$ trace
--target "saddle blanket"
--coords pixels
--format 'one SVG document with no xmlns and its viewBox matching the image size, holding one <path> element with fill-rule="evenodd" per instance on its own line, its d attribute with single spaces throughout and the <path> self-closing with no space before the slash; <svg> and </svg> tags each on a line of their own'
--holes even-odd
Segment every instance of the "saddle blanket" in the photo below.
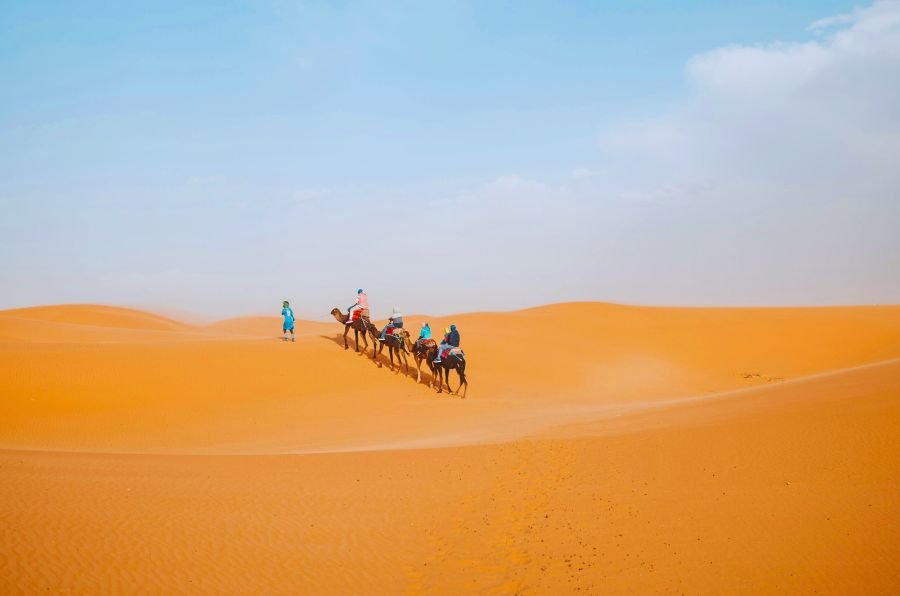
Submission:
<svg viewBox="0 0 900 596">
<path fill-rule="evenodd" d="M 451 355 L 455 356 L 461 359 L 464 358 L 464 351 L 460 348 L 450 348 L 442 350 L 441 359 L 445 358 Z"/>
</svg>

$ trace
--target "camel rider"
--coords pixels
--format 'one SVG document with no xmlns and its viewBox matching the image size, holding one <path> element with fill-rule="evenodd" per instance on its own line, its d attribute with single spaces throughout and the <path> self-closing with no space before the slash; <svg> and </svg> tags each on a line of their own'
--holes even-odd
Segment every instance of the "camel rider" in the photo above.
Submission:
<svg viewBox="0 0 900 596">
<path fill-rule="evenodd" d="M 418 336 L 417 342 L 427 340 L 432 338 L 432 332 L 429 324 L 426 322 L 422 324 L 419 337 Z"/>
<path fill-rule="evenodd" d="M 388 324 L 382 329 L 380 337 L 380 341 L 384 341 L 386 333 L 388 329 L 395 329 L 403 327 L 403 322 L 402 315 L 398 307 L 395 306 L 389 318 Z"/>
<path fill-rule="evenodd" d="M 282 312 L 283 320 L 283 339 L 287 341 L 287 332 L 291 332 L 291 342 L 295 341 L 294 330 L 294 313 L 287 300 L 284 300 Z"/>
<path fill-rule="evenodd" d="M 449 328 L 445 329 L 446 334 L 442 342 L 438 348 L 438 353 L 434 362 L 439 363 L 441 362 L 441 355 L 445 349 L 451 349 L 460 346 L 460 335 L 455 325 L 451 325 Z"/>
<path fill-rule="evenodd" d="M 346 324 L 350 325 L 353 321 L 353 313 L 357 310 L 361 311 L 360 316 L 368 316 L 369 306 L 367 294 L 361 288 L 357 290 L 357 295 L 356 302 L 347 309 L 348 317 Z"/>
</svg>

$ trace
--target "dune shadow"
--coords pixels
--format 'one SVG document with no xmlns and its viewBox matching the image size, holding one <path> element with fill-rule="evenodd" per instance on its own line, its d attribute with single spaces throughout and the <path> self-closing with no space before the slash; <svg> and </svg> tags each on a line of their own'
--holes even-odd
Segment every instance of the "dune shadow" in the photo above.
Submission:
<svg viewBox="0 0 900 596">
<path fill-rule="evenodd" d="M 389 357 L 386 352 L 379 355 L 378 359 L 373 359 L 371 355 L 372 346 L 370 345 L 368 349 L 361 345 L 358 354 L 362 355 L 375 366 L 380 366 L 390 372 L 390 368 Z M 416 370 L 413 355 L 409 355 L 409 370 L 404 372 L 402 364 L 398 365 L 395 359 L 395 366 L 399 366 L 399 370 L 393 372 L 399 376 L 409 378 L 414 381 L 416 378 Z M 333 335 L 321 335 L 318 337 L 332 342 L 343 349 L 344 347 L 343 335 L 340 332 Z M 430 380 L 433 376 L 423 363 L 422 378 L 422 386 L 428 386 Z M 349 350 L 352 351 L 354 346 L 354 341 L 352 335 L 348 337 Z"/>
<path fill-rule="evenodd" d="M 334 335 L 319 335 L 320 338 L 331 341 L 341 348 L 344 349 L 344 343 L 343 334 L 337 333 Z M 366 355 L 369 360 L 372 360 L 371 355 L 372 346 L 370 342 L 368 349 L 362 342 L 360 342 L 359 351 L 354 353 Z M 355 342 L 353 336 L 349 335 L 347 339 L 348 351 L 354 351 Z"/>
<path fill-rule="evenodd" d="M 343 336 L 339 333 L 338 333 L 333 336 L 329 335 L 320 335 L 320 338 L 332 341 L 333 342 L 340 347 L 343 348 L 344 346 Z"/>
</svg>

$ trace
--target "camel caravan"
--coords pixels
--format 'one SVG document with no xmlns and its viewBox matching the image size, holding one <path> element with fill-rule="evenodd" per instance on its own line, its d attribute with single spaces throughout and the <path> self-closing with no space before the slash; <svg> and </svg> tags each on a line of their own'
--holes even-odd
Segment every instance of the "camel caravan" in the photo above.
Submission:
<svg viewBox="0 0 900 596">
<path fill-rule="evenodd" d="M 432 373 L 431 388 L 436 387 L 438 393 L 442 393 L 445 382 L 448 392 L 453 393 L 450 384 L 450 370 L 456 370 L 460 383 L 455 393 L 457 396 L 462 388 L 462 398 L 466 397 L 467 387 L 465 355 L 459 346 L 460 342 L 459 332 L 454 324 L 446 329 L 442 340 L 439 344 L 431 335 L 431 329 L 428 323 L 423 324 L 418 338 L 414 341 L 409 331 L 403 328 L 403 319 L 399 309 L 395 307 L 386 325 L 381 329 L 372 323 L 369 315 L 368 298 L 364 290 L 358 289 L 355 303 L 346 309 L 346 313 L 336 307 L 331 310 L 332 316 L 345 327 L 343 335 L 345 349 L 349 349 L 348 334 L 353 329 L 356 346 L 356 352 L 360 352 L 360 337 L 362 337 L 364 352 L 369 346 L 368 338 L 372 338 L 373 346 L 372 357 L 375 361 L 387 346 L 391 370 L 395 371 L 394 356 L 397 355 L 397 373 L 402 362 L 405 372 L 409 371 L 408 356 L 411 354 L 415 360 L 417 372 L 417 383 L 421 382 L 421 366 L 424 361 Z"/>
</svg>

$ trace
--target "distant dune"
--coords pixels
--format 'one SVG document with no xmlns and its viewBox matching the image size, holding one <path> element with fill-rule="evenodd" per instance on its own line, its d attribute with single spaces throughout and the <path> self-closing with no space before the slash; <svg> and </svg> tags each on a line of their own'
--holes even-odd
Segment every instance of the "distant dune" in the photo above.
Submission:
<svg viewBox="0 0 900 596">
<path fill-rule="evenodd" d="M 299 321 L 297 343 L 282 342 L 280 317 L 246 317 L 197 326 L 130 309 L 76 304 L 0 311 L 0 508 L 8 527 L 0 536 L 2 593 L 58 591 L 366 592 L 750 592 L 897 593 L 900 589 L 900 337 L 900 306 L 821 308 L 656 308 L 577 302 L 506 313 L 476 313 L 428 319 L 436 332 L 452 322 L 459 325 L 471 383 L 465 400 L 415 384 L 415 371 L 392 373 L 365 356 L 344 350 L 341 324 Z M 411 316 L 406 324 L 414 333 L 426 317 Z"/>
</svg>

